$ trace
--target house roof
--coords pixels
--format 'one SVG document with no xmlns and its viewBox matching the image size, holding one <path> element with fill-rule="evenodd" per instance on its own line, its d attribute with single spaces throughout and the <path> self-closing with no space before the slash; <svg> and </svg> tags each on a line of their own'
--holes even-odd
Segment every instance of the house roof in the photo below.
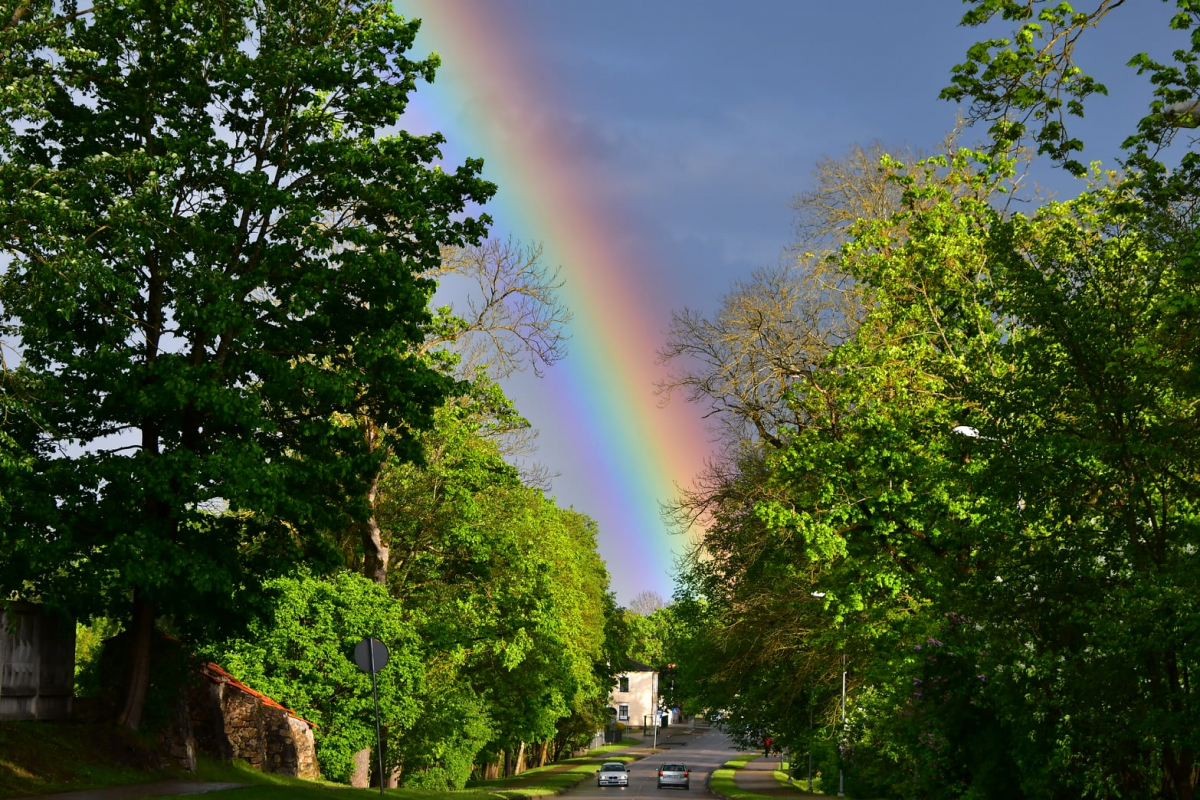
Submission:
<svg viewBox="0 0 1200 800">
<path fill-rule="evenodd" d="M 238 680 L 217 664 L 209 662 L 201 665 L 200 673 L 215 683 L 222 683 L 257 698 L 264 705 L 282 710 L 290 716 L 307 724 L 313 728 L 317 727 L 314 723 L 300 716 L 290 709 L 282 705 L 272 698 L 253 689 Z"/>
<path fill-rule="evenodd" d="M 658 672 L 655 668 L 635 660 L 627 658 L 623 660 L 625 661 L 626 672 Z"/>
</svg>

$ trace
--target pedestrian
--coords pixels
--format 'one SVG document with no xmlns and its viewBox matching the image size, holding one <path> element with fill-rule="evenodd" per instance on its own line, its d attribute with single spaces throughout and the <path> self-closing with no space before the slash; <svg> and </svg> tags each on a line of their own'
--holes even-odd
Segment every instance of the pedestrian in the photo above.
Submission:
<svg viewBox="0 0 1200 800">
<path fill-rule="evenodd" d="M 769 757 L 771 752 L 772 744 L 772 739 L 770 736 L 766 736 L 764 743 L 764 757 Z"/>
</svg>

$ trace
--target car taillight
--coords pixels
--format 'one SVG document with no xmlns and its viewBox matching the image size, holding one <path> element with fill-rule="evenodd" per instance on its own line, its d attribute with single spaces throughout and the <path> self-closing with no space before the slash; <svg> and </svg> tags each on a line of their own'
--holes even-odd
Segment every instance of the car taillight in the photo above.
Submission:
<svg viewBox="0 0 1200 800">
<path fill-rule="evenodd" d="M 684 775 L 685 777 L 689 777 L 690 773 L 691 772 L 685 771 Z"/>
<path fill-rule="evenodd" d="M 661 770 L 658 772 L 658 776 L 661 777 L 662 777 L 663 773 L 663 771 Z"/>
</svg>

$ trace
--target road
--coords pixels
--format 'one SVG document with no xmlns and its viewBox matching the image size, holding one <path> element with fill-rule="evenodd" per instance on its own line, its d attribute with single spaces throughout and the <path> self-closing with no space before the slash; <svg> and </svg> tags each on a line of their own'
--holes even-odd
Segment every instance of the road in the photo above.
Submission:
<svg viewBox="0 0 1200 800">
<path fill-rule="evenodd" d="M 682 797 L 692 796 L 707 797 L 706 784 L 709 773 L 736 755 L 737 751 L 726 734 L 714 728 L 694 736 L 678 736 L 658 753 L 627 765 L 630 772 L 630 786 L 597 788 L 594 780 L 585 782 L 565 795 L 573 800 L 633 800 L 637 798 L 660 800 L 671 800 L 677 796 Z M 657 770 L 662 763 L 684 763 L 690 771 L 690 788 L 686 791 L 681 788 L 667 788 L 660 791 L 657 787 Z M 684 741 L 689 743 L 685 745 L 676 744 Z"/>
</svg>

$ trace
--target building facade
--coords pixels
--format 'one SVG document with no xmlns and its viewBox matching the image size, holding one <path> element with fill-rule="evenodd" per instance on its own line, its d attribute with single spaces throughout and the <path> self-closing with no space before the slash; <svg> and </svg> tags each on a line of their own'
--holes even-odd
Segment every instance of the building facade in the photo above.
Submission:
<svg viewBox="0 0 1200 800">
<path fill-rule="evenodd" d="M 619 674 L 610 699 L 610 708 L 614 710 L 616 721 L 624 724 L 628 728 L 648 728 L 659 723 L 658 715 L 654 713 L 659 696 L 658 673 L 650 666 L 631 660 L 627 660 L 625 670 Z"/>
</svg>

